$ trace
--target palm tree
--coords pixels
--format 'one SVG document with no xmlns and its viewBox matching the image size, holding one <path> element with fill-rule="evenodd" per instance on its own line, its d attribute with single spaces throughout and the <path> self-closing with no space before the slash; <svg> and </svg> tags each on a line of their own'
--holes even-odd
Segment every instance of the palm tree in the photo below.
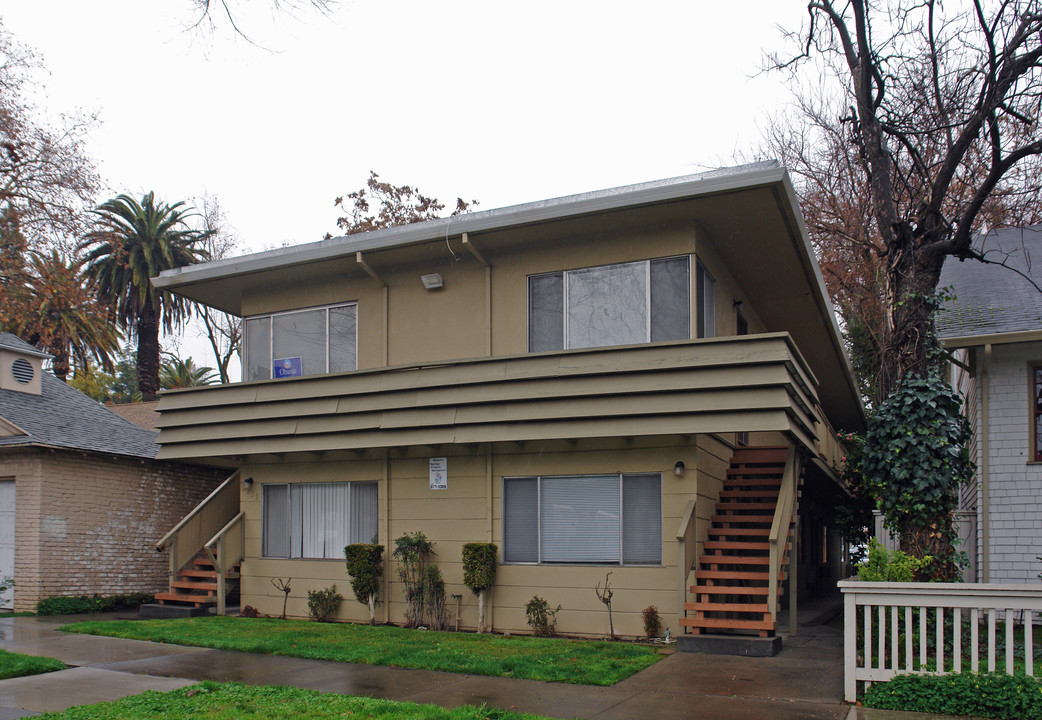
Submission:
<svg viewBox="0 0 1042 720">
<path fill-rule="evenodd" d="M 217 378 L 216 372 L 213 367 L 204 366 L 200 367 L 195 365 L 191 357 L 183 359 L 170 354 L 167 361 L 162 364 L 160 371 L 160 386 L 164 389 L 171 389 L 201 386 L 214 384 Z"/>
<path fill-rule="evenodd" d="M 52 370 L 59 379 L 66 380 L 73 359 L 79 367 L 86 367 L 92 357 L 109 370 L 113 368 L 112 357 L 119 352 L 120 332 L 107 318 L 104 309 L 85 287 L 82 271 L 84 260 L 78 257 L 66 258 L 55 248 L 48 253 L 31 253 L 26 270 L 26 281 L 18 290 L 17 317 L 12 319 L 12 330 L 53 356 Z"/>
<path fill-rule="evenodd" d="M 98 298 L 109 303 L 115 320 L 137 339 L 138 384 L 144 400 L 154 400 L 159 387 L 159 324 L 167 333 L 180 326 L 190 315 L 190 305 L 182 298 L 155 289 L 149 280 L 164 270 L 176 268 L 206 259 L 206 252 L 201 246 L 207 235 L 188 226 L 185 221 L 193 215 L 192 209 L 183 202 L 172 204 L 156 203 L 153 192 L 148 192 L 140 202 L 124 193 L 102 204 L 93 213 L 98 219 L 101 228 L 90 233 L 79 248 L 87 250 L 87 272 Z"/>
</svg>

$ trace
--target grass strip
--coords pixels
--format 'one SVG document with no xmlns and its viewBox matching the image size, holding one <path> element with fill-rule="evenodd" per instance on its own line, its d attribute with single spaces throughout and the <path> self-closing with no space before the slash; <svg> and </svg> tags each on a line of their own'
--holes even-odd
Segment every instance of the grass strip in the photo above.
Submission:
<svg viewBox="0 0 1042 720">
<path fill-rule="evenodd" d="M 0 680 L 5 679 L 33 675 L 61 670 L 67 667 L 62 661 L 48 657 L 27 655 L 15 653 L 0 649 Z"/>
<path fill-rule="evenodd" d="M 417 630 L 396 627 L 256 618 L 203 617 L 179 619 L 139 621 L 89 621 L 63 626 L 64 631 L 220 649 L 325 660 L 590 685 L 611 685 L 657 662 L 662 656 L 652 647 L 620 643 Z"/>
<path fill-rule="evenodd" d="M 377 720 L 549 720 L 543 717 L 483 707 L 466 706 L 450 709 L 435 706 L 326 693 L 306 689 L 267 686 L 249 686 L 237 683 L 205 682 L 170 692 L 148 691 L 116 701 L 71 707 L 63 711 L 40 716 L 40 720 L 230 720 L 242 718 L 305 718 L 322 720 L 328 718 L 363 718 Z"/>
</svg>

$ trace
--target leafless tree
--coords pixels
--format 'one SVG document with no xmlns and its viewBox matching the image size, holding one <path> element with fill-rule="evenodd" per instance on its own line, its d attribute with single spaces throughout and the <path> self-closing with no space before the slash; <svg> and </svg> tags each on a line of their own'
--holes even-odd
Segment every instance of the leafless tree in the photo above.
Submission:
<svg viewBox="0 0 1042 720">
<path fill-rule="evenodd" d="M 826 81 L 821 95 L 798 91 L 792 122 L 775 122 L 768 143 L 784 148 L 783 159 L 794 171 L 811 234 L 816 237 L 826 276 L 833 275 L 832 291 L 846 317 L 878 318 L 865 326 L 878 352 L 877 396 L 886 397 L 906 373 L 926 374 L 932 361 L 937 284 L 946 257 L 1004 262 L 971 243 L 980 227 L 1038 221 L 1042 189 L 1042 135 L 1037 124 L 1042 96 L 1042 14 L 1038 0 L 890 3 L 867 0 L 813 0 L 807 5 L 808 19 L 800 31 L 787 33 L 797 48 L 792 54 L 769 57 L 770 69 L 792 71 L 795 82 L 810 62 Z"/>
<path fill-rule="evenodd" d="M 231 383 L 228 369 L 232 357 L 240 352 L 243 330 L 243 319 L 202 304 L 196 304 L 196 313 L 202 324 L 216 361 L 221 384 Z M 239 248 L 239 239 L 231 228 L 217 197 L 209 194 L 205 194 L 195 202 L 200 212 L 202 230 L 209 234 L 205 244 L 209 259 L 218 260 L 233 255 Z"/>
</svg>

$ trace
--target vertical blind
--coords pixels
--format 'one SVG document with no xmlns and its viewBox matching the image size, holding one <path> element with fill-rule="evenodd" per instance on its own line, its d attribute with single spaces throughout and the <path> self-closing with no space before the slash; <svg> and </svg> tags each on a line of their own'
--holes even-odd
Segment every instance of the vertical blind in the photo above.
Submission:
<svg viewBox="0 0 1042 720">
<path fill-rule="evenodd" d="M 378 484 L 373 482 L 336 483 L 264 484 L 263 489 L 263 528 L 262 551 L 264 557 L 318 558 L 343 558 L 345 545 L 360 542 L 372 542 L 377 535 Z"/>
<path fill-rule="evenodd" d="M 504 524 L 504 562 L 648 564 L 660 564 L 662 541 L 661 477 L 658 473 L 610 475 L 508 478 L 503 480 Z"/>
</svg>

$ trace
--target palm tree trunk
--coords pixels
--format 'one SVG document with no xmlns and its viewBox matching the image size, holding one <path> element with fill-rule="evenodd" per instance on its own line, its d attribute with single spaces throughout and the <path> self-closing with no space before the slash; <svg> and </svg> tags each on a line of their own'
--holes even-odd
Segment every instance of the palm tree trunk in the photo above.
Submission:
<svg viewBox="0 0 1042 720">
<path fill-rule="evenodd" d="M 154 309 L 148 308 L 140 316 L 137 322 L 136 331 L 138 340 L 137 359 L 137 365 L 138 385 L 142 395 L 142 401 L 146 402 L 155 400 L 159 387 L 159 319 Z"/>
</svg>

